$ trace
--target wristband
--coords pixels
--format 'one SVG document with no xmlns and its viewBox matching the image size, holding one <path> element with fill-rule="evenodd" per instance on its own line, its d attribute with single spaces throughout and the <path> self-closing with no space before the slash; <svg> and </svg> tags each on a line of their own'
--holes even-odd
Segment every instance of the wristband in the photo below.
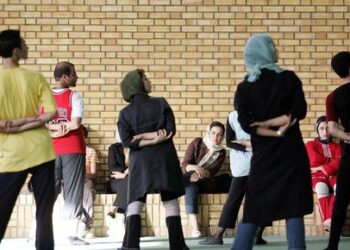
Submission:
<svg viewBox="0 0 350 250">
<path fill-rule="evenodd" d="M 279 137 L 282 137 L 283 135 L 283 133 L 279 130 L 276 131 L 276 132 Z"/>
</svg>

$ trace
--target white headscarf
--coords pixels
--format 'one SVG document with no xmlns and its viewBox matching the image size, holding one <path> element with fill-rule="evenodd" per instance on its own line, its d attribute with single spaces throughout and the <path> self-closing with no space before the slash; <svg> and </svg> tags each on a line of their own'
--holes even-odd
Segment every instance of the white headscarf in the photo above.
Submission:
<svg viewBox="0 0 350 250">
<path fill-rule="evenodd" d="M 201 160 L 197 165 L 201 167 L 206 168 L 210 166 L 219 156 L 222 149 L 225 149 L 222 145 L 223 138 L 219 144 L 215 144 L 211 141 L 210 137 L 211 127 L 210 129 L 211 124 L 210 123 L 207 127 L 205 135 L 203 139 L 204 144 L 206 145 L 209 150 L 207 153 Z"/>
</svg>

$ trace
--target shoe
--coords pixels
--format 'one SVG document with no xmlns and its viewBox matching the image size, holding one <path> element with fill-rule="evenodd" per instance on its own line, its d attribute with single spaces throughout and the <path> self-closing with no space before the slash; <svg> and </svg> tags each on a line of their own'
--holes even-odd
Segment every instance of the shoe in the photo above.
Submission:
<svg viewBox="0 0 350 250">
<path fill-rule="evenodd" d="M 223 245 L 223 240 L 222 238 L 218 238 L 211 236 L 213 237 L 208 237 L 207 239 L 200 241 L 199 240 L 199 244 L 204 245 Z"/>
<path fill-rule="evenodd" d="M 111 212 L 111 211 L 107 213 L 107 216 L 109 216 L 113 219 L 116 217 L 115 212 Z"/>
<path fill-rule="evenodd" d="M 89 245 L 89 243 L 83 240 L 76 236 L 72 237 L 74 236 L 70 236 L 69 238 L 68 236 L 68 239 L 71 245 Z"/>
<path fill-rule="evenodd" d="M 255 242 L 256 245 L 263 245 L 267 244 L 267 241 L 262 238 L 257 238 Z"/>
<path fill-rule="evenodd" d="M 326 219 L 328 220 L 325 220 L 323 224 L 324 224 L 324 229 L 326 232 L 330 232 L 331 224 L 331 219 Z"/>
<path fill-rule="evenodd" d="M 197 230 L 198 231 L 193 231 L 192 234 L 192 238 L 200 238 L 202 234 L 201 233 L 201 232 Z"/>
</svg>

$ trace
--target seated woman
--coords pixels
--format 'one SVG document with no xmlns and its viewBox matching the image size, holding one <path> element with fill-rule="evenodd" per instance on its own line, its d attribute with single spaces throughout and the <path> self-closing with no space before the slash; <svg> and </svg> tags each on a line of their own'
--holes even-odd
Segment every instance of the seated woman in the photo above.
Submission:
<svg viewBox="0 0 350 250">
<path fill-rule="evenodd" d="M 108 164 L 110 171 L 110 176 L 111 178 L 110 183 L 112 192 L 118 194 L 114 201 L 113 205 L 107 215 L 115 219 L 116 213 L 121 213 L 125 214 L 126 209 L 127 205 L 127 197 L 128 175 L 128 161 L 129 149 L 123 147 L 122 143 L 114 143 L 109 147 L 108 154 Z"/>
<path fill-rule="evenodd" d="M 189 216 L 190 223 L 192 227 L 192 237 L 200 237 L 201 233 L 199 229 L 197 218 L 198 210 L 198 193 L 215 193 L 228 192 L 231 180 L 230 176 L 226 174 L 218 176 L 215 176 L 222 166 L 226 157 L 226 151 L 222 144 L 225 132 L 225 126 L 221 123 L 217 121 L 213 121 L 208 127 L 204 138 L 195 138 L 188 147 L 185 153 L 181 168 L 184 175 L 185 191 L 185 202 L 186 212 Z M 220 186 L 216 184 L 220 182 Z"/>
<path fill-rule="evenodd" d="M 318 137 L 314 140 L 306 143 L 306 147 L 310 162 L 313 190 L 317 195 L 319 211 L 326 231 L 329 231 L 330 227 L 333 207 L 335 196 L 336 179 L 341 153 L 341 149 L 339 144 L 333 142 L 327 127 L 326 116 L 320 116 L 316 122 L 316 130 Z"/>
</svg>

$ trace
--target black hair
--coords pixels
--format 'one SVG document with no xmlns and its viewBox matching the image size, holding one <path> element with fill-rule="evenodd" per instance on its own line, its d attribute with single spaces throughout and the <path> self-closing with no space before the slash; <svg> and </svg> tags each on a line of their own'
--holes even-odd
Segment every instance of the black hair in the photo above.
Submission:
<svg viewBox="0 0 350 250">
<path fill-rule="evenodd" d="M 350 65 L 350 53 L 346 51 L 343 51 L 338 53 L 332 58 L 331 63 L 332 68 L 337 75 L 341 78 L 344 78 L 349 76 L 350 75 L 349 71 Z"/>
<path fill-rule="evenodd" d="M 220 123 L 222 122 L 217 121 L 213 121 L 210 125 L 209 128 L 210 126 L 210 130 L 211 129 L 216 126 L 221 128 L 223 132 L 223 136 L 225 133 L 225 128 L 224 124 Z"/>
<path fill-rule="evenodd" d="M 54 77 L 56 81 L 59 81 L 63 75 L 65 75 L 69 76 L 72 72 L 72 68 L 75 65 L 69 62 L 61 62 L 57 64 L 54 71 Z"/>
<path fill-rule="evenodd" d="M 0 33 L 0 56 L 4 58 L 7 58 L 12 57 L 13 50 L 16 48 L 22 49 L 21 48 L 21 40 L 20 31 L 18 30 L 14 30 L 8 29 L 10 30 L 5 30 Z"/>
<path fill-rule="evenodd" d="M 318 128 L 321 122 L 326 122 L 327 118 L 326 120 L 326 116 L 321 116 L 317 118 L 315 126 L 316 130 L 317 134 L 318 132 Z"/>
</svg>

